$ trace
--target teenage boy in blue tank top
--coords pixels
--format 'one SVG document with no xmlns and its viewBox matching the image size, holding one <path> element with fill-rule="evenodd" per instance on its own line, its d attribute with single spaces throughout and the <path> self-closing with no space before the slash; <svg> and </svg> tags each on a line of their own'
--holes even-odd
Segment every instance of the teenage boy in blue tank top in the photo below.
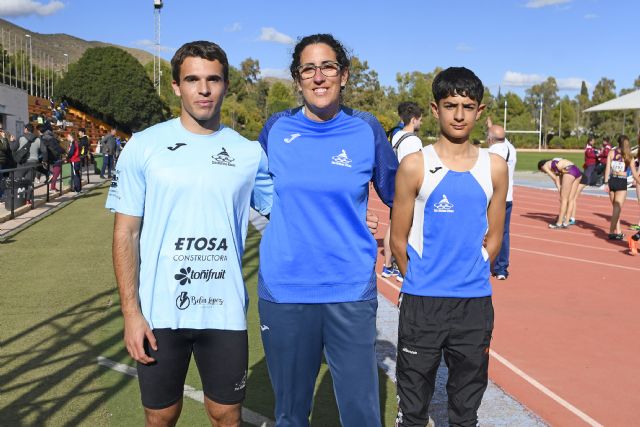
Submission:
<svg viewBox="0 0 640 427">
<path fill-rule="evenodd" d="M 113 239 L 113 259 L 124 321 L 124 340 L 130 356 L 136 360 L 146 426 L 175 425 L 181 412 L 185 378 L 193 352 L 203 385 L 205 409 L 212 425 L 239 426 L 247 376 L 248 350 L 246 323 L 247 294 L 243 280 L 241 263 L 247 231 L 250 205 L 265 215 L 271 210 L 272 182 L 268 172 L 266 155 L 257 141 L 250 141 L 220 123 L 221 106 L 228 87 L 228 61 L 225 53 L 216 43 L 197 41 L 182 45 L 171 61 L 174 93 L 181 98 L 181 117 L 155 125 L 134 135 L 121 154 L 105 206 L 116 212 Z"/>
<path fill-rule="evenodd" d="M 405 279 L 401 291 L 397 366 L 398 414 L 396 422 L 397 426 L 425 426 L 429 423 L 428 408 L 433 394 L 437 369 L 443 355 L 449 370 L 447 386 L 450 426 L 476 426 L 478 409 L 488 381 L 489 348 L 493 327 L 493 310 L 491 298 L 490 266 L 500 249 L 503 233 L 508 176 L 507 165 L 504 159 L 470 143 L 469 136 L 484 108 L 482 83 L 472 71 L 462 67 L 451 67 L 437 75 L 432 86 L 435 101 L 431 103 L 432 112 L 439 122 L 441 136 L 437 142 L 405 157 L 397 172 L 391 224 L 391 247 L 399 268 Z"/>
</svg>

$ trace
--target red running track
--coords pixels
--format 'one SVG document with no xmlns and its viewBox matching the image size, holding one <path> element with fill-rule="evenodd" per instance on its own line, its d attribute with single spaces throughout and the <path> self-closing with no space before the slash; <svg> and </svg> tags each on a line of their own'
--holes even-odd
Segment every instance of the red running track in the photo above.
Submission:
<svg viewBox="0 0 640 427">
<path fill-rule="evenodd" d="M 551 425 L 564 426 L 602 425 L 619 426 L 637 425 L 640 412 L 640 329 L 636 310 L 640 297 L 640 256 L 630 256 L 626 242 L 607 241 L 608 225 L 611 209 L 608 198 L 583 195 L 579 199 L 576 225 L 566 230 L 551 230 L 546 227 L 557 215 L 558 196 L 556 191 L 516 187 L 511 222 L 511 254 L 508 281 L 492 280 L 495 315 L 495 326 L 491 352 L 490 377 L 499 386 Z M 372 191 L 369 207 L 379 215 L 380 223 L 377 237 L 380 249 L 377 266 L 378 274 L 382 267 L 382 239 L 388 225 L 389 211 Z M 393 279 L 379 279 L 378 291 L 392 302 L 397 302 L 400 284 Z M 627 200 L 622 212 L 623 228 L 637 221 L 640 211 L 635 200 Z"/>
</svg>

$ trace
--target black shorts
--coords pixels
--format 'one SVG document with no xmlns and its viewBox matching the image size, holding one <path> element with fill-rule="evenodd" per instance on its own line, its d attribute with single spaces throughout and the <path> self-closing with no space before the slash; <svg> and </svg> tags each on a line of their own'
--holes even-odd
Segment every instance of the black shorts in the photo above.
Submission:
<svg viewBox="0 0 640 427">
<path fill-rule="evenodd" d="M 622 191 L 627 191 L 627 180 L 626 178 L 618 177 L 610 177 L 609 182 L 609 190 L 613 192 Z"/>
<path fill-rule="evenodd" d="M 145 351 L 157 361 L 148 365 L 138 363 L 137 368 L 143 406 L 150 409 L 162 409 L 173 405 L 182 398 L 185 380 L 191 357 L 193 353 L 200 375 L 205 396 L 216 403 L 225 404 L 236 404 L 244 401 L 248 364 L 248 344 L 247 331 L 241 331 L 206 329 L 202 330 L 192 329 L 156 329 L 152 331 L 156 338 L 158 351 L 154 351 L 145 341 Z"/>
<path fill-rule="evenodd" d="M 439 298 L 402 294 L 399 319 L 397 369 L 398 416 L 396 426 L 426 426 L 429 420 L 428 409 L 435 387 L 436 372 L 443 356 L 449 370 L 447 386 L 448 394 L 449 422 L 453 425 L 476 425 L 478 409 L 488 382 L 489 347 L 493 329 L 494 315 L 491 297 L 469 298 Z"/>
</svg>

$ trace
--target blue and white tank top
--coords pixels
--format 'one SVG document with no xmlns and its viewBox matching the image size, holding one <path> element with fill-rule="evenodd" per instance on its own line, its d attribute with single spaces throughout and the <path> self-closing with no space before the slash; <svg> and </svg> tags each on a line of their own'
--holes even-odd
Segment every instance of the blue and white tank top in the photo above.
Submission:
<svg viewBox="0 0 640 427">
<path fill-rule="evenodd" d="M 413 224 L 409 235 L 407 251 L 409 261 L 406 275 L 401 292 L 420 296 L 469 298 L 489 296 L 492 292 L 490 282 L 490 263 L 488 253 L 482 244 L 488 229 L 487 209 L 493 193 L 490 155 L 487 149 L 480 149 L 477 161 L 469 171 L 461 172 L 451 170 L 441 161 L 432 145 L 422 148 L 424 163 L 424 175 L 423 182 L 415 202 Z"/>
</svg>

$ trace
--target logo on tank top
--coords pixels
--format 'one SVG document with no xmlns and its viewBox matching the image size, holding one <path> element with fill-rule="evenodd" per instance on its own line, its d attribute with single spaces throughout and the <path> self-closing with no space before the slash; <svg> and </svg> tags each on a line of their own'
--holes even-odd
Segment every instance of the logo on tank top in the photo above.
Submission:
<svg viewBox="0 0 640 427">
<path fill-rule="evenodd" d="M 184 310 L 189 307 L 190 303 L 190 300 L 187 292 L 181 292 L 177 298 L 176 299 L 176 305 L 179 310 Z"/>
<path fill-rule="evenodd" d="M 212 156 L 212 164 L 220 165 L 225 166 L 230 166 L 235 167 L 235 164 L 233 163 L 235 159 L 229 155 L 229 154 L 224 147 L 222 147 L 222 151 L 216 155 Z"/>
<path fill-rule="evenodd" d="M 341 153 L 335 156 L 332 156 L 332 160 L 331 164 L 346 167 L 352 167 L 351 164 L 352 160 L 350 159 L 349 158 L 345 150 L 343 148 L 341 152 Z"/>
<path fill-rule="evenodd" d="M 442 198 L 439 202 L 434 204 L 434 212 L 445 213 L 453 213 L 454 211 L 454 205 L 448 200 L 446 195 L 443 194 Z"/>
<path fill-rule="evenodd" d="M 183 146 L 185 146 L 188 144 L 184 143 L 177 143 L 172 147 L 167 147 L 168 150 L 173 151 L 174 151 Z"/>
</svg>

